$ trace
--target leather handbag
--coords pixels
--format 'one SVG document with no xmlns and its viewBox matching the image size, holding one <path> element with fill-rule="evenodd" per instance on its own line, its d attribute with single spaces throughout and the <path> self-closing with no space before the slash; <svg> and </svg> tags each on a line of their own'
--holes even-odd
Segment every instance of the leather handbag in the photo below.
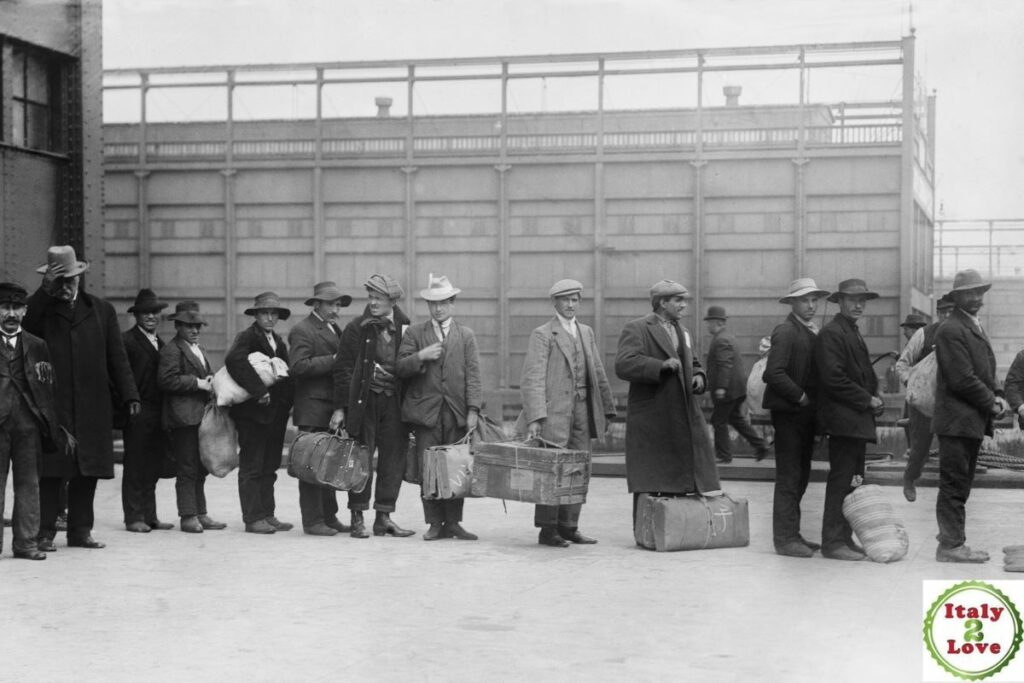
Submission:
<svg viewBox="0 0 1024 683">
<path fill-rule="evenodd" d="M 342 430 L 340 433 L 324 432 L 301 432 L 290 446 L 287 472 L 291 476 L 305 482 L 343 491 L 362 492 L 369 478 L 371 463 L 369 450 Z"/>
</svg>

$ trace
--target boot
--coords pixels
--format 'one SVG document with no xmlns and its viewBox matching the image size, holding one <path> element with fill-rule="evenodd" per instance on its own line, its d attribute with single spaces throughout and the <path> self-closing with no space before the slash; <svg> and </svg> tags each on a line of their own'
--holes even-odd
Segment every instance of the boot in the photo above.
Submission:
<svg viewBox="0 0 1024 683">
<path fill-rule="evenodd" d="M 406 537 L 414 535 L 414 531 L 401 528 L 390 519 L 389 513 L 377 511 L 373 528 L 373 532 L 374 536 L 379 536 L 390 535 L 396 537 Z"/>
<path fill-rule="evenodd" d="M 360 510 L 351 510 L 351 527 L 350 536 L 353 538 L 368 538 L 369 534 L 366 529 L 363 517 L 363 512 Z"/>
</svg>

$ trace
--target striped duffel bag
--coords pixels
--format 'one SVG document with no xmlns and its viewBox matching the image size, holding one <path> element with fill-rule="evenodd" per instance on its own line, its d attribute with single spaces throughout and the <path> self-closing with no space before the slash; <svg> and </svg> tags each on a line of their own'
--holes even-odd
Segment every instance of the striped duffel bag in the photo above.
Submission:
<svg viewBox="0 0 1024 683">
<path fill-rule="evenodd" d="M 900 560 L 907 554 L 909 545 L 908 535 L 902 523 L 896 516 L 892 506 L 878 485 L 861 485 L 848 494 L 843 503 L 843 513 L 870 559 L 875 562 L 886 563 Z"/>
</svg>

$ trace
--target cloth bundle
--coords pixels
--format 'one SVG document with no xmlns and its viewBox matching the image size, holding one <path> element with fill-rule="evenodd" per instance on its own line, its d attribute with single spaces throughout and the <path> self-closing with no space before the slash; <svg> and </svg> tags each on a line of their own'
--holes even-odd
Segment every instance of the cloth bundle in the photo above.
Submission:
<svg viewBox="0 0 1024 683">
<path fill-rule="evenodd" d="M 734 498 L 724 494 L 712 497 L 696 495 L 674 496 L 658 496 L 645 493 L 640 495 L 637 503 L 634 536 L 636 543 L 645 548 L 661 552 L 718 548 L 743 547 L 749 545 L 749 522 L 748 503 L 746 499 Z"/>
<path fill-rule="evenodd" d="M 250 394 L 237 383 L 228 372 L 226 367 L 222 367 L 214 374 L 213 381 L 214 392 L 218 406 L 228 406 L 242 403 L 251 398 Z M 279 380 L 288 376 L 288 367 L 286 362 L 277 357 L 271 358 L 260 352 L 253 352 L 248 355 L 248 361 L 256 371 L 265 386 L 270 387 Z"/>
<path fill-rule="evenodd" d="M 886 563 L 900 560 L 908 553 L 909 539 L 905 528 L 902 523 L 896 516 L 892 506 L 878 485 L 860 485 L 843 500 L 843 513 L 863 547 L 866 554 L 872 561 Z"/>
<path fill-rule="evenodd" d="M 767 357 L 763 357 L 758 359 L 753 365 L 747 380 L 747 390 L 746 405 L 749 415 L 754 416 L 765 416 L 769 414 L 768 410 L 762 407 L 762 403 L 766 387 L 763 377 L 767 362 Z"/>
<path fill-rule="evenodd" d="M 203 418 L 198 430 L 200 458 L 205 468 L 216 477 L 222 478 L 239 466 L 237 430 L 227 408 L 215 405 L 211 402 L 206 405 Z"/>
<path fill-rule="evenodd" d="M 909 404 L 928 417 L 933 415 L 935 403 L 935 395 L 937 380 L 937 363 L 936 352 L 932 352 L 916 364 L 911 367 L 907 383 L 906 399 Z"/>
<path fill-rule="evenodd" d="M 471 488 L 473 459 L 468 438 L 452 445 L 429 447 L 424 450 L 422 471 L 423 475 L 421 494 L 424 499 L 449 499 L 469 497 Z"/>
</svg>

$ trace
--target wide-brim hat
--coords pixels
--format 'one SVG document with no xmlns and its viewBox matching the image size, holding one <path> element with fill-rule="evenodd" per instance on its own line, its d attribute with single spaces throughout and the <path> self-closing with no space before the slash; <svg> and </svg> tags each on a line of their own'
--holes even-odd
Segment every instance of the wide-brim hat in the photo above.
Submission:
<svg viewBox="0 0 1024 683">
<path fill-rule="evenodd" d="M 878 298 L 879 294 L 869 290 L 864 280 L 857 278 L 852 278 L 839 283 L 838 290 L 828 296 L 827 301 L 834 303 L 838 303 L 840 296 L 863 296 L 866 300 L 870 300 Z"/>
<path fill-rule="evenodd" d="M 788 303 L 793 299 L 800 298 L 811 294 L 815 294 L 819 296 L 828 296 L 831 292 L 818 287 L 813 278 L 799 278 L 792 281 L 789 287 L 789 291 L 786 295 L 779 299 L 779 303 Z"/>
<path fill-rule="evenodd" d="M 0 303 L 4 303 L 13 304 L 17 306 L 22 306 L 27 305 L 28 292 L 24 287 L 17 283 L 11 282 L 2 282 L 0 285 Z"/>
<path fill-rule="evenodd" d="M 392 276 L 379 274 L 372 274 L 364 284 L 367 290 L 375 291 L 393 300 L 398 299 L 404 296 L 404 291 L 396 279 Z"/>
<path fill-rule="evenodd" d="M 918 328 L 926 326 L 928 324 L 928 320 L 923 315 L 911 313 L 907 315 L 904 321 L 900 323 L 900 327 Z"/>
<path fill-rule="evenodd" d="M 955 307 L 955 303 L 949 295 L 950 294 L 944 294 L 937 300 L 936 305 L 937 310 L 943 310 Z"/>
<path fill-rule="evenodd" d="M 557 297 L 566 296 L 573 294 L 580 294 L 582 297 L 583 286 L 581 282 L 573 279 L 563 279 L 554 283 L 549 290 L 548 295 L 553 298 Z"/>
<path fill-rule="evenodd" d="M 197 324 L 205 326 L 208 325 L 207 321 L 200 315 L 198 302 L 191 300 L 187 300 L 176 303 L 175 312 L 166 316 L 165 319 L 169 321 L 180 322 L 184 324 Z"/>
<path fill-rule="evenodd" d="M 69 277 L 80 275 L 89 269 L 89 262 L 78 261 L 74 248 L 69 245 L 50 246 L 47 252 L 47 262 L 36 269 L 36 273 L 45 273 L 51 270 L 56 276 Z"/>
<path fill-rule="evenodd" d="M 689 299 L 689 293 L 686 287 L 679 283 L 668 279 L 664 279 L 651 286 L 650 291 L 650 297 L 653 299 L 657 297 L 681 295 Z"/>
<path fill-rule="evenodd" d="M 447 277 L 443 275 L 436 277 L 431 272 L 428 276 L 428 285 L 426 289 L 420 290 L 420 297 L 427 301 L 434 302 L 445 301 L 461 293 L 461 290 L 453 286 Z"/>
<path fill-rule="evenodd" d="M 286 320 L 290 315 L 291 311 L 282 305 L 279 297 L 275 292 L 269 291 L 256 295 L 253 306 L 244 311 L 245 315 L 255 316 L 259 310 L 272 310 L 277 311 L 281 320 Z"/>
<path fill-rule="evenodd" d="M 973 269 L 966 269 L 956 273 L 954 278 L 953 287 L 948 294 L 959 291 L 981 290 L 983 292 L 987 291 L 992 287 L 991 283 L 984 282 L 979 272 Z"/>
<path fill-rule="evenodd" d="M 127 313 L 158 313 L 169 305 L 165 302 L 161 301 L 151 289 L 143 288 L 138 293 L 132 306 L 127 309 Z"/>
<path fill-rule="evenodd" d="M 720 306 L 710 306 L 704 319 L 705 321 L 712 320 L 719 320 L 726 321 L 728 317 L 724 308 Z"/>
<path fill-rule="evenodd" d="M 305 304 L 311 306 L 318 302 L 323 301 L 330 302 L 339 301 L 342 307 L 348 307 L 352 302 L 352 297 L 341 292 L 333 281 L 324 281 L 314 285 L 314 292 L 312 296 L 305 301 Z"/>
</svg>

